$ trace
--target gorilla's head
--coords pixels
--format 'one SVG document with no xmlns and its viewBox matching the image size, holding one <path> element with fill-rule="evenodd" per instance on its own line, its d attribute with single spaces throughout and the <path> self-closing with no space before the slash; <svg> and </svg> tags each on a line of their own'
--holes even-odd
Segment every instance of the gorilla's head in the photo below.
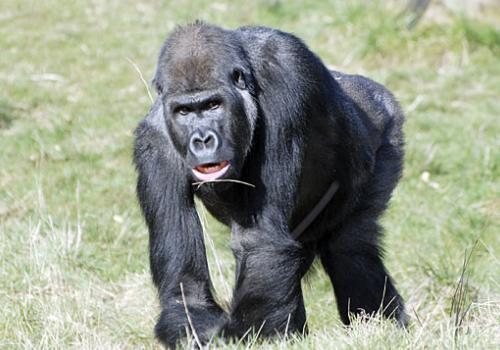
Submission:
<svg viewBox="0 0 500 350">
<path fill-rule="evenodd" d="M 166 41 L 160 54 L 154 82 L 163 104 L 164 115 L 170 138 L 191 173 L 198 180 L 204 181 L 238 176 L 251 144 L 257 116 L 257 106 L 255 96 L 255 84 L 251 67 L 237 33 L 199 23 L 177 29 Z"/>
</svg>

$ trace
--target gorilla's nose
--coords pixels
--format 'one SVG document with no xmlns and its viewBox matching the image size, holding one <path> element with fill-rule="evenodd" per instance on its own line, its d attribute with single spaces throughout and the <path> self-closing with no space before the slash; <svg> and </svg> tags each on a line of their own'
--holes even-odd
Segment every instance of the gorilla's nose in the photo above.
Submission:
<svg viewBox="0 0 500 350">
<path fill-rule="evenodd" d="M 211 155 L 218 149 L 219 145 L 219 139 L 216 133 L 212 130 L 209 129 L 205 131 L 200 130 L 194 131 L 190 138 L 189 144 L 189 148 L 192 153 L 197 157 L 201 158 L 206 157 Z"/>
</svg>

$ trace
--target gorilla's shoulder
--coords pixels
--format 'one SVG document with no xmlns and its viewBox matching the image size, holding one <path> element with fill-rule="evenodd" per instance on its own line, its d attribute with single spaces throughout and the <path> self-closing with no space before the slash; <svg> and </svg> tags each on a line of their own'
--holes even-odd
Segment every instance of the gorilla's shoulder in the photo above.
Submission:
<svg viewBox="0 0 500 350">
<path fill-rule="evenodd" d="M 165 145 L 170 143 L 165 123 L 163 117 L 163 107 L 159 98 L 153 105 L 148 113 L 138 125 L 134 132 L 135 140 L 134 150 L 136 160 L 147 152 L 150 152 L 154 149 L 165 148 Z"/>
<path fill-rule="evenodd" d="M 244 35 L 251 35 L 256 36 L 267 37 L 274 34 L 282 33 L 284 33 L 276 29 L 263 26 L 243 26 L 238 28 L 235 31 Z"/>
<path fill-rule="evenodd" d="M 149 111 L 143 119 L 136 128 L 135 133 L 136 137 L 138 137 L 145 133 L 157 133 L 162 134 L 166 136 L 167 132 L 166 127 L 163 116 L 163 107 L 160 99 L 157 99 L 151 107 Z"/>
<path fill-rule="evenodd" d="M 239 28 L 235 30 L 246 53 L 257 75 L 258 80 L 272 82 L 283 81 L 288 86 L 294 86 L 300 90 L 307 96 L 307 93 L 313 90 L 313 84 L 307 84 L 311 81 L 319 81 L 324 77 L 326 70 L 320 60 L 307 46 L 301 39 L 290 33 L 271 28 L 258 26 L 248 26 Z"/>
<path fill-rule="evenodd" d="M 246 26 L 236 29 L 235 31 L 240 37 L 244 45 L 254 49 L 259 47 L 261 48 L 265 47 L 266 48 L 273 47 L 281 51 L 285 51 L 296 48 L 306 48 L 306 46 L 302 40 L 294 35 L 293 34 L 276 29 L 262 26 Z"/>
</svg>

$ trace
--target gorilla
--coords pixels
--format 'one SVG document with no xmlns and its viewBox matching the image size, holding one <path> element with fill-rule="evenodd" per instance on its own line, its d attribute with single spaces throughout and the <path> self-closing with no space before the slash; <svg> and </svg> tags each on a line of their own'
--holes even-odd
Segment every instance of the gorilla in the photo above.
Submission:
<svg viewBox="0 0 500 350">
<path fill-rule="evenodd" d="M 253 26 L 230 30 L 199 22 L 176 28 L 161 48 L 153 83 L 157 91 L 156 101 L 135 131 L 134 161 L 138 172 L 137 194 L 149 231 L 150 266 L 153 281 L 158 290 L 161 312 L 155 328 L 156 337 L 166 346 L 174 348 L 179 340 L 194 331 L 200 344 L 207 343 L 216 335 L 231 339 L 244 337 L 251 330 L 264 337 L 306 332 L 306 315 L 300 282 L 317 255 L 331 280 L 341 320 L 348 325 L 353 316 L 381 314 L 405 326 L 404 303 L 382 261 L 380 218 L 401 175 L 403 159 L 403 114 L 393 95 L 381 85 L 367 78 L 328 70 L 318 57 L 296 36 L 274 29 Z M 195 206 L 195 194 L 215 218 L 231 228 L 230 246 L 236 259 L 235 287 L 230 305 L 225 310 L 215 302 L 206 256 L 202 228 Z"/>
</svg>

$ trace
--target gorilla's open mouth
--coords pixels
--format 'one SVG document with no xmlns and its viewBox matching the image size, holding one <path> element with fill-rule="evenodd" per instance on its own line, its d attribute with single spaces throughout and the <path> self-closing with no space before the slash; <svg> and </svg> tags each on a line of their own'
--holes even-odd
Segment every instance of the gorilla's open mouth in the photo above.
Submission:
<svg viewBox="0 0 500 350">
<path fill-rule="evenodd" d="M 217 163 L 208 163 L 199 165 L 192 169 L 193 172 L 198 179 L 202 181 L 212 181 L 217 179 L 224 175 L 229 168 L 230 164 L 228 160 Z"/>
</svg>

